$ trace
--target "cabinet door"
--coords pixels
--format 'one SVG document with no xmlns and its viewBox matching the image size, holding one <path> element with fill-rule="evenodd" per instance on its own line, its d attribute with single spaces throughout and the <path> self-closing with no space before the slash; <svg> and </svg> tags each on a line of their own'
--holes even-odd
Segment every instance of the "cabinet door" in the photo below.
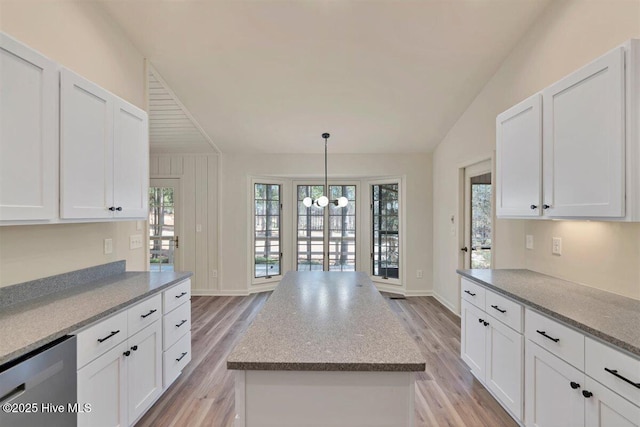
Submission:
<svg viewBox="0 0 640 427">
<path fill-rule="evenodd" d="M 485 348 L 486 330 L 484 323 L 487 316 L 484 312 L 463 299 L 461 308 L 462 312 L 461 349 L 461 357 L 471 369 L 474 374 L 480 381 L 484 381 L 485 377 L 485 364 L 486 352 Z"/>
<path fill-rule="evenodd" d="M 525 405 L 526 411 L 525 420 L 527 426 L 548 427 L 584 427 L 584 399 L 582 392 L 584 385 L 584 374 L 577 369 L 548 352 L 531 341 L 526 340 L 525 367 Z"/>
<path fill-rule="evenodd" d="M 624 48 L 620 47 L 566 77 L 543 91 L 544 175 L 544 203 L 551 207 L 544 213 L 554 217 L 623 217 L 625 213 L 625 110 Z"/>
<path fill-rule="evenodd" d="M 0 220 L 47 220 L 57 217 L 58 191 L 58 68 L 54 62 L 0 32 L 0 126 Z"/>
<path fill-rule="evenodd" d="M 128 380 L 127 384 L 128 396 L 128 419 L 130 425 L 143 414 L 162 392 L 162 328 L 159 320 L 128 339 L 130 354 L 127 358 L 128 366 Z"/>
<path fill-rule="evenodd" d="M 497 116 L 496 125 L 496 211 L 497 217 L 535 217 L 540 215 L 542 211 L 542 100 L 541 94 L 536 94 Z"/>
<path fill-rule="evenodd" d="M 490 324 L 487 330 L 487 358 L 485 380 L 486 385 L 494 394 L 518 419 L 522 421 L 523 413 L 523 336 L 495 319 L 489 316 L 487 320 Z"/>
<path fill-rule="evenodd" d="M 114 204 L 116 208 L 115 216 L 126 218 L 146 218 L 148 214 L 148 194 L 149 174 L 148 165 L 149 159 L 148 126 L 147 113 L 121 99 L 115 99 L 114 134 Z"/>
<path fill-rule="evenodd" d="M 79 406 L 86 404 L 91 404 L 91 411 L 78 414 L 78 427 L 106 427 L 127 426 L 126 397 L 126 391 L 125 386 L 126 382 L 125 359 L 124 352 L 128 349 L 125 341 L 78 371 L 77 381 L 78 387 L 77 393 Z"/>
<path fill-rule="evenodd" d="M 60 160 L 61 218 L 109 218 L 113 216 L 113 180 L 113 96 L 105 90 L 68 70 L 61 70 L 61 105 Z"/>
<path fill-rule="evenodd" d="M 640 427 L 640 407 L 636 406 L 610 390 L 596 381 L 587 376 L 585 383 L 585 389 L 592 393 L 591 397 L 585 399 L 585 406 L 586 427 Z"/>
</svg>

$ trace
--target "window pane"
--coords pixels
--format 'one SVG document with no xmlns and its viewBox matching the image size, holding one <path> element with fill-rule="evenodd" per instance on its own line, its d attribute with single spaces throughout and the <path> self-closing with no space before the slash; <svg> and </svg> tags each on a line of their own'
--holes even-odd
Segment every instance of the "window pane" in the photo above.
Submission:
<svg viewBox="0 0 640 427">
<path fill-rule="evenodd" d="M 399 278 L 399 267 L 400 263 L 399 254 L 400 241 L 399 240 L 399 220 L 398 183 L 394 184 L 372 185 L 372 199 L 373 203 L 372 214 L 372 245 L 373 260 L 372 275 L 387 278 Z"/>
<path fill-rule="evenodd" d="M 280 204 L 280 185 L 270 184 L 255 184 L 254 193 L 254 203 L 255 207 L 254 216 L 254 277 L 269 277 L 281 274 L 280 259 L 280 223 L 281 219 Z"/>
<path fill-rule="evenodd" d="M 472 182 L 471 187 L 471 262 L 471 268 L 491 268 L 491 229 L 492 225 L 491 221 L 492 217 L 491 206 L 491 184 Z"/>
<path fill-rule="evenodd" d="M 342 185 L 340 186 L 330 186 L 330 191 L 333 201 L 340 197 L 347 197 L 350 203 L 344 208 L 336 206 L 331 203 L 329 211 L 329 271 L 355 271 L 356 233 L 355 208 L 355 200 L 356 190 L 355 186 Z"/>
<path fill-rule="evenodd" d="M 298 214 L 297 227 L 297 271 L 307 271 L 322 270 L 324 262 L 324 209 L 313 205 L 308 208 L 303 205 L 302 200 L 309 195 L 315 200 L 324 193 L 324 186 L 299 185 L 297 192 L 298 196 L 297 207 Z"/>
</svg>

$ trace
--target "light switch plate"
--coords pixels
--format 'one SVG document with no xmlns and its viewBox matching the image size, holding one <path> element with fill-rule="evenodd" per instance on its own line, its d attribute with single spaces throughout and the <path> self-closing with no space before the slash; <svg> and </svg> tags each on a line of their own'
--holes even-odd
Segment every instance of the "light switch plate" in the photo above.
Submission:
<svg viewBox="0 0 640 427">
<path fill-rule="evenodd" d="M 526 249 L 532 250 L 533 248 L 534 250 L 534 240 L 533 235 L 526 235 Z"/>
<path fill-rule="evenodd" d="M 113 242 L 111 238 L 106 238 L 108 239 L 104 239 L 104 254 L 111 254 L 113 251 Z"/>
<path fill-rule="evenodd" d="M 416 278 L 423 278 L 423 270 L 417 270 L 416 273 Z"/>
<path fill-rule="evenodd" d="M 559 237 L 553 237 L 552 240 L 552 254 L 557 255 L 562 255 L 562 239 Z"/>
<path fill-rule="evenodd" d="M 130 235 L 130 250 L 142 248 L 143 243 L 142 242 L 142 236 L 141 234 L 138 234 L 134 235 Z"/>
</svg>

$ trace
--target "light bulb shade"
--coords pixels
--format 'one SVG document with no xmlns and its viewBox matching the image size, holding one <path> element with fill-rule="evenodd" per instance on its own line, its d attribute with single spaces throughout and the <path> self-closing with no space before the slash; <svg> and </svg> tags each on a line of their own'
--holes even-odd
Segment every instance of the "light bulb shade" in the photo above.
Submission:
<svg viewBox="0 0 640 427">
<path fill-rule="evenodd" d="M 337 199 L 337 206 L 340 207 L 344 207 L 348 205 L 348 200 L 346 197 L 342 196 Z"/>
<path fill-rule="evenodd" d="M 313 202 L 312 198 L 310 197 L 305 197 L 303 200 L 303 205 L 308 208 L 312 206 Z"/>
<path fill-rule="evenodd" d="M 322 207 L 326 207 L 329 203 L 329 199 L 325 196 L 324 195 L 322 196 L 317 199 L 318 206 Z"/>
</svg>

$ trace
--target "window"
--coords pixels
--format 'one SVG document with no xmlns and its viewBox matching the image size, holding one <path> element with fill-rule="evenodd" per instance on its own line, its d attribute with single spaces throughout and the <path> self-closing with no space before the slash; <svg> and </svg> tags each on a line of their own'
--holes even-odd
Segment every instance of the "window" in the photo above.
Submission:
<svg viewBox="0 0 640 427">
<path fill-rule="evenodd" d="M 471 220 L 470 235 L 471 263 L 470 267 L 474 269 L 486 269 L 491 268 L 491 251 L 492 243 L 491 239 L 492 219 L 492 213 L 491 204 L 492 198 L 491 173 L 486 173 L 481 175 L 472 177 L 470 181 L 471 189 Z"/>
<path fill-rule="evenodd" d="M 372 262 L 372 275 L 387 279 L 391 278 L 398 279 L 400 268 L 400 243 L 399 186 L 397 182 L 387 184 L 376 184 L 371 186 L 372 194 L 372 248 L 371 252 Z"/>
<path fill-rule="evenodd" d="M 277 184 L 254 183 L 254 278 L 270 278 L 281 274 L 281 213 L 282 209 L 281 200 L 281 185 Z"/>
<path fill-rule="evenodd" d="M 355 271 L 356 267 L 356 185 L 329 185 L 330 201 L 343 196 L 349 200 L 348 205 L 343 208 L 330 203 L 326 208 L 321 208 L 314 205 L 308 208 L 303 205 L 302 200 L 308 196 L 316 199 L 324 193 L 324 185 L 297 185 L 297 271 Z"/>
</svg>

